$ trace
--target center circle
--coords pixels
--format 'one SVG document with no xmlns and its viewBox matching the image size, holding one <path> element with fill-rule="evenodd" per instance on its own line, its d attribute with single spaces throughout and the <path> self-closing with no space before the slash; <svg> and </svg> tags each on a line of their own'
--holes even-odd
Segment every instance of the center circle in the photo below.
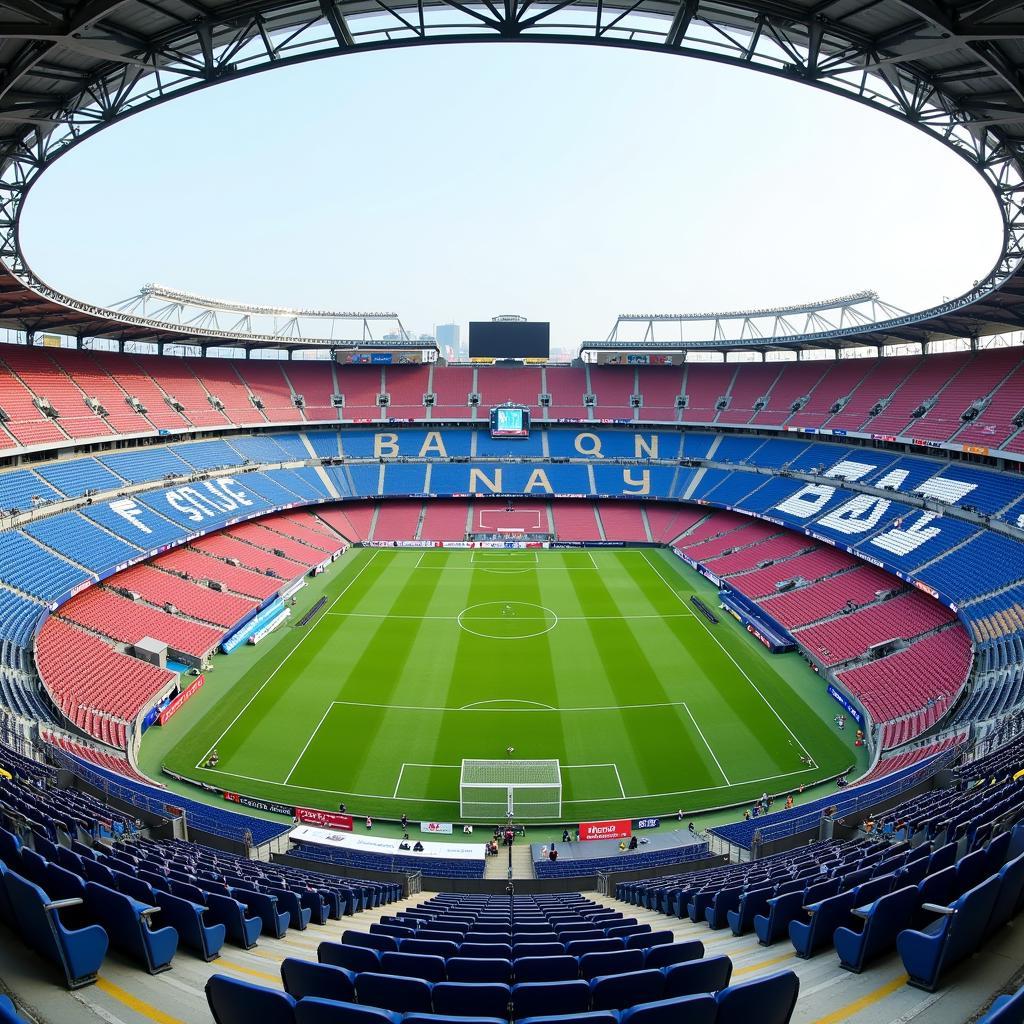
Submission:
<svg viewBox="0 0 1024 1024">
<path fill-rule="evenodd" d="M 515 601 L 491 601 L 467 607 L 458 616 L 457 620 L 460 627 L 469 633 L 482 638 L 505 639 L 522 639 L 540 636 L 550 632 L 558 622 L 558 615 L 549 608 L 534 603 Z"/>
</svg>

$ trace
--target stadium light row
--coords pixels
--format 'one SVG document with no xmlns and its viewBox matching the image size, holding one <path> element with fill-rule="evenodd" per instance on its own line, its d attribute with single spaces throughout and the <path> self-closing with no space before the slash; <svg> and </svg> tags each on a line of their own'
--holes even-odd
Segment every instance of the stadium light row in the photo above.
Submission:
<svg viewBox="0 0 1024 1024">
<path fill-rule="evenodd" d="M 170 0 L 158 8 L 129 0 L 89 5 L 61 18 L 43 6 L 17 5 L 0 26 L 0 66 L 4 72 L 0 103 L 0 262 L 0 322 L 30 333 L 47 330 L 96 337 L 222 347 L 232 339 L 247 348 L 310 343 L 268 334 L 235 335 L 208 327 L 174 326 L 122 311 L 112 311 L 66 296 L 35 275 L 23 251 L 19 230 L 24 200 L 40 176 L 55 160 L 98 131 L 171 98 L 267 69 L 357 51 L 436 43 L 532 41 L 625 47 L 695 57 L 800 81 L 899 118 L 954 150 L 984 178 L 1000 208 L 1004 232 L 999 258 L 966 294 L 930 309 L 843 328 L 785 337 L 777 343 L 796 347 L 881 346 L 1001 333 L 1024 328 L 1024 25 L 1018 5 L 980 4 L 961 9 L 891 0 L 845 9 L 835 0 L 741 0 L 735 3 L 718 0 L 567 0 L 539 6 L 531 0 L 508 0 L 502 5 L 440 0 L 208 0 L 199 18 L 193 4 Z M 777 340 L 763 337 L 755 343 L 768 348 Z"/>
</svg>

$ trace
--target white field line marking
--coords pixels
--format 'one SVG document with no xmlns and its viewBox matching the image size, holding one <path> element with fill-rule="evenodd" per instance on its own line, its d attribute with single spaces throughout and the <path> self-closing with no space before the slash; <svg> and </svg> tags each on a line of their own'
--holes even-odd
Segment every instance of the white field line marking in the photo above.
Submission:
<svg viewBox="0 0 1024 1024">
<path fill-rule="evenodd" d="M 591 572 L 596 570 L 596 566 L 583 565 L 575 566 L 553 566 L 535 565 L 531 563 L 520 563 L 521 567 L 516 567 L 513 559 L 511 564 L 501 569 L 499 561 L 490 565 L 479 563 L 467 565 L 415 565 L 411 568 L 427 570 L 466 571 L 501 573 L 518 573 L 530 571 L 549 571 L 553 572 L 580 571 Z"/>
<path fill-rule="evenodd" d="M 622 799 L 627 799 L 618 770 L 616 763 L 609 762 L 607 763 L 601 763 L 570 765 L 564 765 L 560 764 L 560 770 L 564 771 L 575 770 L 598 769 L 606 769 L 611 768 L 615 775 L 620 793 Z M 607 799 L 616 800 L 620 798 L 611 797 L 609 798 L 594 798 L 597 799 Z"/>
<path fill-rule="evenodd" d="M 307 638 L 315 632 L 315 622 L 314 627 L 304 634 L 285 656 L 253 695 L 240 710 L 225 729 L 202 757 L 195 767 L 199 769 L 211 753 L 240 718 L 296 650 L 304 643 Z M 370 557 L 326 609 L 328 613 L 376 558 L 381 549 L 376 549 Z"/>
<path fill-rule="evenodd" d="M 458 770 L 462 767 L 459 765 L 445 765 L 409 762 L 403 762 L 397 779 L 392 798 L 397 799 L 404 772 L 406 767 L 435 769 L 436 768 Z M 411 798 L 415 800 L 420 798 Z"/>
<path fill-rule="evenodd" d="M 554 713 L 595 712 L 661 708 L 685 706 L 683 701 L 639 704 L 572 707 L 560 707 L 544 706 L 524 708 L 494 708 L 467 706 L 456 708 L 445 706 L 428 706 L 393 704 L 339 700 L 332 703 L 340 705 L 380 709 L 438 712 L 436 713 L 458 713 L 467 711 L 473 713 Z M 514 698 L 507 698 L 499 702 L 518 700 Z"/>
<path fill-rule="evenodd" d="M 619 772 L 617 766 L 617 764 L 613 764 L 613 766 L 618 784 L 620 789 L 621 796 L 625 798 L 626 796 Z"/>
<path fill-rule="evenodd" d="M 714 751 L 692 713 L 687 704 L 683 703 L 683 707 L 697 731 L 723 777 L 725 784 L 731 784 L 729 779 Z"/>
<path fill-rule="evenodd" d="M 712 792 L 747 785 L 761 785 L 766 782 L 808 773 L 809 769 L 796 771 L 734 783 L 730 786 L 722 785 L 659 793 L 639 794 L 624 798 L 634 801 L 684 796 L 697 793 Z M 337 789 L 307 786 L 288 786 L 304 791 L 359 798 L 387 800 L 393 798 L 384 794 L 360 793 Z M 278 781 L 215 769 L 203 769 L 206 773 L 237 779 L 241 779 L 274 786 L 282 786 Z M 584 804 L 613 802 L 616 798 L 601 797 L 565 800 L 564 804 Z M 457 799 L 444 799 L 420 797 L 417 802 L 426 803 L 454 805 L 458 803 Z"/>
<path fill-rule="evenodd" d="M 288 784 L 292 775 L 301 761 L 323 723 L 335 706 L 333 701 L 326 709 L 295 761 L 291 769 L 284 780 L 284 785 Z"/>
<path fill-rule="evenodd" d="M 477 709 L 484 705 L 503 703 L 515 703 L 532 705 L 538 708 L 548 710 L 558 710 L 553 706 L 545 703 L 516 698 L 509 698 L 505 699 L 495 699 L 473 702 L 452 710 L 472 710 Z"/>
<path fill-rule="evenodd" d="M 505 549 L 475 550 L 471 551 L 471 560 L 470 565 L 486 565 L 488 561 L 484 556 L 488 554 L 498 556 L 491 560 L 500 564 L 509 562 L 534 565 L 540 562 L 536 551 L 520 551 Z"/>
<path fill-rule="evenodd" d="M 457 621 L 465 614 L 453 615 L 425 615 L 395 614 L 388 612 L 373 613 L 367 612 L 323 612 L 320 616 L 385 619 L 425 621 Z M 690 612 L 680 613 L 624 615 L 600 615 L 558 616 L 559 621 L 600 621 L 604 620 L 617 621 L 650 620 L 662 621 L 666 619 L 687 618 L 695 618 Z M 471 621 L 508 621 L 510 616 L 473 616 Z M 550 616 L 521 615 L 517 613 L 513 618 L 527 620 L 540 619 L 547 620 Z M 496 604 L 501 602 L 487 602 Z M 514 604 L 524 602 L 510 602 Z"/>
<path fill-rule="evenodd" d="M 692 617 L 700 624 L 756 692 L 764 703 L 786 730 L 806 757 L 810 758 L 810 754 L 799 739 L 743 668 L 738 664 L 733 656 L 723 645 L 717 636 L 699 615 L 691 613 Z M 686 602 L 671 583 L 650 560 L 645 552 L 641 552 L 643 559 L 676 598 L 682 606 L 686 608 Z"/>
</svg>

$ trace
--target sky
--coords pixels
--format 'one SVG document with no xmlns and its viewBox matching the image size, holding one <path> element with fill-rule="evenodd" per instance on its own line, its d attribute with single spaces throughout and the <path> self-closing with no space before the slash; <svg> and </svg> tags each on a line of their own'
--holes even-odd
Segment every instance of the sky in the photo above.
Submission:
<svg viewBox="0 0 1024 1024">
<path fill-rule="evenodd" d="M 55 163 L 30 194 L 22 222 L 23 247 L 33 268 L 48 283 L 79 298 L 111 305 L 152 282 L 241 302 L 398 312 L 409 330 L 431 332 L 434 324 L 512 313 L 552 322 L 552 344 L 564 348 L 607 335 L 618 312 L 723 310 L 799 303 L 873 287 L 885 301 L 913 311 L 959 294 L 990 269 L 999 251 L 999 220 L 995 201 L 980 177 L 945 147 L 891 117 L 795 83 L 677 56 L 571 46 L 486 43 L 358 54 L 273 71 L 170 102 L 103 132 Z"/>
</svg>

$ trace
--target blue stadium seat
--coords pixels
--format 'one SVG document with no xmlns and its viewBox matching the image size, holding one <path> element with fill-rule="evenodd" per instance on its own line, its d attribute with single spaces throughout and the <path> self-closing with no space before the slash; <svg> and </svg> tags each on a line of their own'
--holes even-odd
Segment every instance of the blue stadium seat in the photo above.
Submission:
<svg viewBox="0 0 1024 1024">
<path fill-rule="evenodd" d="M 705 950 L 703 943 L 699 940 L 690 940 L 655 946 L 647 950 L 645 960 L 645 968 L 662 968 L 675 964 L 703 958 Z"/>
<path fill-rule="evenodd" d="M 514 974 L 516 982 L 565 981 L 579 979 L 579 961 L 574 957 L 566 955 L 559 956 L 543 956 L 516 958 L 513 963 Z"/>
<path fill-rule="evenodd" d="M 795 919 L 789 922 L 789 933 L 790 939 L 798 956 L 804 959 L 809 959 L 821 948 L 832 945 L 833 934 L 838 927 L 848 924 L 856 901 L 856 890 L 848 890 L 813 904 L 807 905 L 804 909 L 809 919 L 805 920 Z"/>
<path fill-rule="evenodd" d="M 840 966 L 854 973 L 859 973 L 873 960 L 894 948 L 898 933 L 907 928 L 921 900 L 916 886 L 906 886 L 883 896 L 871 904 L 853 909 L 853 914 L 863 919 L 863 927 L 858 931 L 850 927 L 842 926 L 836 929 L 833 938 L 834 946 L 840 960 Z"/>
<path fill-rule="evenodd" d="M 752 1020 L 760 1024 L 789 1024 L 798 996 L 800 985 L 798 976 L 791 971 L 781 971 L 755 980 L 730 987 L 718 993 L 715 998 L 718 1005 L 716 1024 L 749 1024 Z"/>
<path fill-rule="evenodd" d="M 0 995 L 0 1024 L 27 1024 L 27 1022 L 18 1014 L 14 1005 L 9 997 Z"/>
<path fill-rule="evenodd" d="M 762 888 L 746 890 L 741 896 L 736 909 L 727 911 L 727 920 L 734 935 L 741 936 L 748 933 L 753 927 L 755 915 L 767 916 L 768 909 L 768 901 L 773 895 L 773 887 L 768 886 Z"/>
<path fill-rule="evenodd" d="M 173 927 L 151 928 L 148 918 L 158 912 L 159 908 L 146 905 L 121 892 L 91 881 L 86 884 L 85 911 L 106 930 L 112 947 L 128 955 L 153 975 L 169 969 L 178 945 L 178 935 Z"/>
<path fill-rule="evenodd" d="M 665 981 L 664 993 L 666 997 L 674 997 L 685 996 L 708 992 L 716 992 L 728 986 L 732 972 L 732 962 L 728 957 L 718 956 L 673 965 L 663 969 Z"/>
<path fill-rule="evenodd" d="M 804 904 L 804 894 L 803 889 L 770 898 L 767 902 L 768 915 L 754 915 L 754 928 L 761 945 L 770 945 L 786 935 L 790 921 L 794 920 L 801 911 Z"/>
<path fill-rule="evenodd" d="M 391 936 L 361 932 L 353 929 L 348 929 L 342 933 L 342 943 L 349 945 L 362 946 L 383 952 L 386 951 L 397 952 L 400 947 L 397 938 Z"/>
<path fill-rule="evenodd" d="M 290 957 L 283 960 L 281 964 L 281 973 L 284 990 L 297 1000 L 308 996 L 347 1002 L 355 1001 L 355 973 L 342 968 L 320 963 Z"/>
<path fill-rule="evenodd" d="M 1021 908 L 1024 890 L 1024 853 L 1004 865 L 998 872 L 999 888 L 996 901 L 990 918 L 986 926 L 986 935 L 991 935 L 1018 913 Z"/>
<path fill-rule="evenodd" d="M 205 988 L 207 999 L 215 1024 L 251 1024 L 255 1020 L 261 1024 L 295 1024 L 295 1001 L 289 994 L 222 975 L 213 975 L 207 981 Z"/>
<path fill-rule="evenodd" d="M 474 1016 L 479 1015 L 507 1019 L 511 995 L 510 985 L 494 983 L 442 982 L 433 986 L 432 995 L 434 1013 L 452 1016 Z"/>
<path fill-rule="evenodd" d="M 1024 986 L 1015 993 L 1000 996 L 993 1001 L 992 1005 L 984 1016 L 978 1020 L 977 1024 L 1024 1024 Z"/>
<path fill-rule="evenodd" d="M 431 983 L 442 982 L 446 979 L 445 961 L 442 957 L 421 954 L 385 951 L 381 954 L 380 972 L 404 977 L 419 978 Z"/>
<path fill-rule="evenodd" d="M 209 892 L 205 894 L 211 923 L 224 925 L 227 938 L 232 944 L 248 949 L 255 945 L 262 927 L 262 920 L 258 916 L 248 917 L 246 905 L 230 896 Z"/>
<path fill-rule="evenodd" d="M 162 920 L 175 929 L 183 946 L 186 946 L 206 961 L 210 961 L 218 957 L 226 936 L 226 925 L 211 921 L 207 923 L 204 918 L 209 912 L 206 906 L 186 900 L 161 890 L 156 890 L 154 894 L 157 906 L 161 909 Z"/>
<path fill-rule="evenodd" d="M 665 992 L 666 977 L 662 971 L 655 969 L 595 977 L 590 982 L 591 1002 L 593 1009 L 608 1009 L 621 1010 L 638 1003 L 660 1000 Z"/>
<path fill-rule="evenodd" d="M 579 957 L 579 976 L 585 980 L 589 980 L 602 975 L 617 974 L 642 970 L 645 965 L 645 958 L 642 950 L 619 950 L 610 952 L 596 953 L 586 953 Z"/>
<path fill-rule="evenodd" d="M 320 962 L 343 968 L 357 973 L 365 971 L 380 971 L 380 951 L 371 948 L 336 942 L 324 941 L 318 946 L 317 955 Z"/>
<path fill-rule="evenodd" d="M 0 881 L 4 884 L 18 933 L 24 943 L 62 969 L 68 989 L 72 989 L 93 983 L 108 949 L 108 937 L 103 928 L 95 923 L 76 930 L 65 926 L 60 917 L 61 909 L 80 905 L 78 900 L 51 900 L 44 890 L 14 872 L 9 870 L 0 861 Z"/>
<path fill-rule="evenodd" d="M 402 1013 L 417 1012 L 432 1013 L 431 985 L 423 979 L 403 977 L 382 973 L 364 972 L 356 976 L 356 994 L 359 1003 L 380 1007 Z"/>
<path fill-rule="evenodd" d="M 619 1015 L 619 1024 L 678 1024 L 682 1021 L 686 1024 L 714 1024 L 717 1014 L 717 1005 L 713 994 L 708 993 L 670 998 L 639 1004 L 625 1010 Z"/>
<path fill-rule="evenodd" d="M 295 1024 L 401 1024 L 402 1014 L 380 1008 L 314 997 L 305 997 L 295 1007 Z"/>
<path fill-rule="evenodd" d="M 458 955 L 459 944 L 455 941 L 413 937 L 412 938 L 402 939 L 399 944 L 399 950 L 404 953 L 412 953 L 437 956 L 446 958 Z"/>
<path fill-rule="evenodd" d="M 511 991 L 513 1012 L 512 1017 L 516 1021 L 528 1017 L 582 1013 L 590 1009 L 590 988 L 587 982 L 582 980 L 575 981 L 521 982 L 513 985 Z"/>
<path fill-rule="evenodd" d="M 487 958 L 465 958 L 456 956 L 447 960 L 446 964 L 448 980 L 454 982 L 493 982 L 505 984 L 511 984 L 513 973 L 513 966 L 511 961 L 505 959 Z"/>
<path fill-rule="evenodd" d="M 647 949 L 659 945 L 671 944 L 674 940 L 673 932 L 665 930 L 666 931 L 650 931 L 629 935 L 626 939 L 626 949 Z"/>
<path fill-rule="evenodd" d="M 248 910 L 260 918 L 262 926 L 261 933 L 273 938 L 281 938 L 286 934 L 289 924 L 289 913 L 279 910 L 277 898 L 269 894 L 243 888 L 229 887 L 229 896 L 245 904 Z"/>
<path fill-rule="evenodd" d="M 973 953 L 982 939 L 999 891 L 999 878 L 991 876 L 979 885 L 971 889 L 947 907 L 927 903 L 923 909 L 940 915 L 937 920 L 921 931 L 907 929 L 897 936 L 897 948 L 912 986 L 934 992 L 939 986 L 943 973 Z"/>
</svg>

